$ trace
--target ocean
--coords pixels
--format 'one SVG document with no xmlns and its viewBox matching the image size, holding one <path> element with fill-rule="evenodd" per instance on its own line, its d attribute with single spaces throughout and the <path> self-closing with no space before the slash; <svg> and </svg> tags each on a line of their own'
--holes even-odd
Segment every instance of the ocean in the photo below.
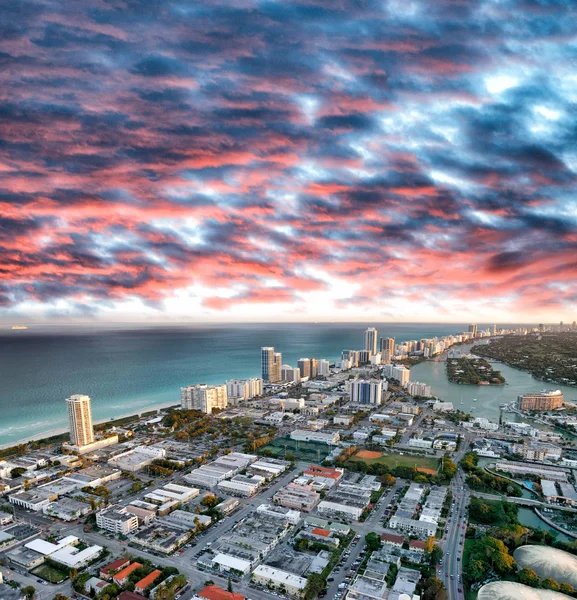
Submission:
<svg viewBox="0 0 577 600">
<path fill-rule="evenodd" d="M 380 336 L 395 337 L 397 341 L 437 337 L 466 330 L 467 324 L 378 324 L 308 323 L 304 324 L 250 324 L 234 325 L 122 327 L 100 326 L 32 326 L 27 330 L 0 332 L 0 445 L 10 444 L 44 432 L 67 427 L 65 399 L 73 394 L 88 394 L 92 399 L 93 420 L 99 421 L 144 411 L 162 404 L 179 403 L 181 386 L 203 383 L 218 383 L 230 378 L 260 376 L 260 346 L 272 346 L 283 354 L 283 362 L 295 366 L 300 357 L 324 358 L 332 361 L 339 359 L 342 349 L 362 349 L 364 328 L 376 326 Z"/>
</svg>

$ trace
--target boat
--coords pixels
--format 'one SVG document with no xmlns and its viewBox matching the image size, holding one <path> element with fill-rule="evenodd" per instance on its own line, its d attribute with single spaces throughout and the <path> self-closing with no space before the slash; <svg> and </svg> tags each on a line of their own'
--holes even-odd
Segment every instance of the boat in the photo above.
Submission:
<svg viewBox="0 0 577 600">
<path fill-rule="evenodd" d="M 28 328 L 27 326 L 23 325 L 14 325 L 10 328 L 13 330 L 27 330 Z"/>
</svg>

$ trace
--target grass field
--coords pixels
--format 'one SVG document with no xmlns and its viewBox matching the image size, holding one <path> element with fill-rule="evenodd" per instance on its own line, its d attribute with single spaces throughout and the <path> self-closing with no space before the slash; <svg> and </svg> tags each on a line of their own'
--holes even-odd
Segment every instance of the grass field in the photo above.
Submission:
<svg viewBox="0 0 577 600">
<path fill-rule="evenodd" d="M 51 583 L 60 583 L 68 578 L 68 573 L 55 568 L 52 566 L 47 564 L 43 564 L 38 567 L 32 571 L 33 574 Z"/>
<path fill-rule="evenodd" d="M 364 462 L 367 464 L 381 463 L 386 465 L 392 469 L 399 466 L 408 467 L 415 467 L 419 469 L 426 469 L 437 472 L 439 465 L 439 460 L 435 458 L 427 457 L 403 455 L 392 453 L 390 454 L 384 453 L 379 458 L 366 458 L 358 457 L 358 455 L 351 457 L 350 461 Z"/>
<path fill-rule="evenodd" d="M 286 449 L 286 454 L 293 454 L 297 459 L 315 462 L 322 462 L 330 452 L 331 448 L 325 444 L 321 444 L 310 442 L 297 442 L 287 437 L 274 440 L 263 448 L 271 451 L 274 457 L 282 459 L 285 457 L 285 447 Z"/>
</svg>

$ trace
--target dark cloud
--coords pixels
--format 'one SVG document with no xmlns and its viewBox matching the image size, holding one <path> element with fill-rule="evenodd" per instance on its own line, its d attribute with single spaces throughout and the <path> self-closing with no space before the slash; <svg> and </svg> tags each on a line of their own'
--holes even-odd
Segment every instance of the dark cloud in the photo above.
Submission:
<svg viewBox="0 0 577 600">
<path fill-rule="evenodd" d="M 577 130 L 570 80 L 577 58 L 571 44 L 576 6 L 556 0 L 514 0 L 499 3 L 458 0 L 413 1 L 410 11 L 402 2 L 367 0 L 300 0 L 281 2 L 164 0 L 63 3 L 24 0 L 0 5 L 0 304 L 5 310 L 27 301 L 47 306 L 62 299 L 72 312 L 91 314 L 135 297 L 161 310 L 163 299 L 192 286 L 204 299 L 205 310 L 220 311 L 235 305 L 298 303 L 306 292 L 331 290 L 326 280 L 335 278 L 354 295 L 347 299 L 333 297 L 336 307 L 379 306 L 384 298 L 428 299 L 436 311 L 439 294 L 458 305 L 468 306 L 472 290 L 489 299 L 508 295 L 531 307 L 574 304 L 576 282 L 574 201 Z"/>
</svg>

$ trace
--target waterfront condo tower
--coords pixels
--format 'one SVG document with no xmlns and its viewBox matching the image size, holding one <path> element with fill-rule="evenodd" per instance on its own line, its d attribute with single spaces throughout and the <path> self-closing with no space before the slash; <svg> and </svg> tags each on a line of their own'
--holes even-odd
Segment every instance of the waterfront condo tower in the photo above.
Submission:
<svg viewBox="0 0 577 600">
<path fill-rule="evenodd" d="M 282 363 L 282 354 L 274 352 L 274 347 L 261 347 L 261 372 L 263 381 L 269 383 L 277 383 L 282 381 L 281 375 Z"/>
<path fill-rule="evenodd" d="M 70 434 L 71 443 L 76 446 L 82 447 L 90 444 L 94 442 L 94 437 L 92 424 L 91 405 L 91 400 L 89 396 L 77 394 L 66 399 L 68 411 Z"/>
<path fill-rule="evenodd" d="M 376 329 L 372 327 L 365 329 L 364 336 L 364 350 L 369 352 L 371 356 L 377 353 L 377 349 L 378 333 Z"/>
</svg>

